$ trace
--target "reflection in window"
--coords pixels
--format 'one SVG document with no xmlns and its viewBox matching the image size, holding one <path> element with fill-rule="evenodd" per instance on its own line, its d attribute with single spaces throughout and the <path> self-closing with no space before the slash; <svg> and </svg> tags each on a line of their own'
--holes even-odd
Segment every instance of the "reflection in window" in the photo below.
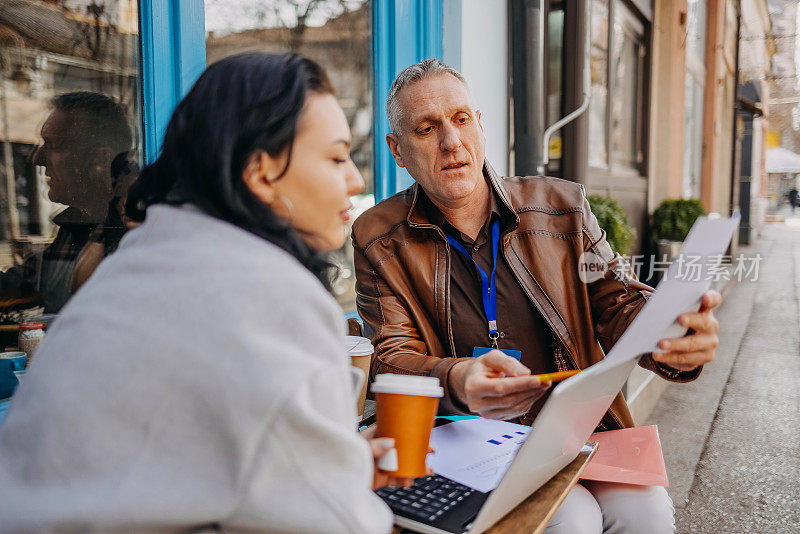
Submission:
<svg viewBox="0 0 800 534">
<path fill-rule="evenodd" d="M 615 159 L 630 166 L 640 163 L 641 159 L 638 148 L 639 144 L 637 133 L 637 108 L 639 87 L 640 65 L 640 46 L 635 37 L 623 24 L 617 22 L 614 26 L 614 55 L 613 64 L 614 78 L 610 129 L 612 153 Z"/>
<path fill-rule="evenodd" d="M 296 52 L 316 61 L 326 69 L 336 90 L 339 101 L 347 117 L 353 136 L 351 156 L 364 178 L 366 190 L 352 199 L 355 216 L 373 205 L 372 98 L 370 61 L 371 39 L 371 1 L 360 0 L 205 0 L 205 13 L 207 60 L 209 64 L 229 55 L 247 51 Z M 347 311 L 355 310 L 355 278 L 352 248 L 349 240 L 342 249 L 334 253 L 332 259 L 340 268 L 340 273 L 332 285 L 334 294 L 342 307 Z"/>
<path fill-rule="evenodd" d="M 563 82 L 562 78 L 563 68 L 564 42 L 564 9 L 563 2 L 556 0 L 552 0 L 548 14 L 547 41 L 547 95 L 546 108 L 547 126 L 552 125 L 562 117 L 562 106 Z M 547 174 L 553 176 L 561 176 L 561 160 L 563 155 L 562 144 L 562 133 L 560 129 L 551 136 L 548 148 L 549 160 L 547 167 Z"/>
<path fill-rule="evenodd" d="M 689 0 L 687 5 L 688 9 L 687 26 L 687 41 L 685 95 L 684 163 L 683 168 L 683 181 L 682 194 L 684 198 L 700 198 L 700 179 L 702 159 L 703 97 L 705 82 L 705 39 L 707 15 L 706 0 Z"/>
<path fill-rule="evenodd" d="M 706 0 L 688 0 L 687 5 L 687 19 L 686 40 L 687 58 L 694 58 L 704 64 L 705 52 L 707 11 Z"/>
<path fill-rule="evenodd" d="M 57 313 L 74 291 L 91 274 L 101 259 L 115 249 L 125 229 L 120 208 L 129 184 L 136 175 L 139 161 L 138 103 L 139 71 L 138 5 L 137 0 L 68 0 L 54 1 L 24 0 L 3 5 L 0 14 L 0 228 L 0 323 L 14 323 L 42 313 Z M 11 343 L 11 339 L 0 339 L 4 346 Z"/>
<path fill-rule="evenodd" d="M 609 15 L 608 0 L 592 0 L 591 13 L 591 56 L 590 60 L 591 76 L 591 93 L 589 111 L 589 129 L 588 162 L 590 166 L 599 167 L 604 167 L 608 165 L 606 129 L 608 54 L 608 21 Z"/>
<path fill-rule="evenodd" d="M 638 170 L 643 160 L 643 136 L 641 132 L 642 111 L 643 59 L 645 55 L 644 28 L 641 22 L 623 2 L 616 0 L 611 4 L 606 0 L 592 0 L 591 95 L 589 122 L 589 146 L 588 157 L 589 165 L 595 167 L 607 167 L 611 164 Z M 609 29 L 609 21 L 613 16 L 613 24 Z M 611 163 L 608 157 L 609 151 L 612 156 Z"/>
<path fill-rule="evenodd" d="M 683 179 L 682 196 L 686 198 L 700 198 L 700 179 L 702 164 L 703 84 L 696 82 L 698 81 L 688 72 L 685 81 L 685 111 Z"/>
</svg>

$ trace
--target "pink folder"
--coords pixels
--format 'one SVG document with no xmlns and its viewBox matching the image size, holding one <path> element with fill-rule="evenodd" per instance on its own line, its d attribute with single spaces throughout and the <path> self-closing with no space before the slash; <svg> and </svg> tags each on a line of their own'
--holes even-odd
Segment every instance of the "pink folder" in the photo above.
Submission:
<svg viewBox="0 0 800 534">
<path fill-rule="evenodd" d="M 613 482 L 641 485 L 655 485 L 669 487 L 657 426 L 653 425 L 593 433 L 590 439 L 599 443 L 598 450 L 587 465 L 580 478 L 590 480 Z"/>
</svg>

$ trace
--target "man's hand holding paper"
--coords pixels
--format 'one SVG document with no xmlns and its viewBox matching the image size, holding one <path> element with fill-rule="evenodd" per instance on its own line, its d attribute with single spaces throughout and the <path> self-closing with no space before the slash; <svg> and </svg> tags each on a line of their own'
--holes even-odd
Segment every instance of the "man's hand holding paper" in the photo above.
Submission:
<svg viewBox="0 0 800 534">
<path fill-rule="evenodd" d="M 702 296 L 700 309 L 696 312 L 684 313 L 678 317 L 678 324 L 690 330 L 684 337 L 671 339 L 669 338 L 660 340 L 658 346 L 663 352 L 653 352 L 653 359 L 658 362 L 680 371 L 690 371 L 713 360 L 715 355 L 715 350 L 719 342 L 717 334 L 719 328 L 719 324 L 712 311 L 716 307 L 723 301 L 719 292 L 709 291 Z"/>
</svg>

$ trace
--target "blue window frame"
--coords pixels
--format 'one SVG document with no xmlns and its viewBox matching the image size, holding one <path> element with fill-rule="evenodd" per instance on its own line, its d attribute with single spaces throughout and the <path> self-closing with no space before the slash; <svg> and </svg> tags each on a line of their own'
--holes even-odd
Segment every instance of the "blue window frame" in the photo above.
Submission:
<svg viewBox="0 0 800 534">
<path fill-rule="evenodd" d="M 151 163 L 158 155 L 164 131 L 174 108 L 205 68 L 204 0 L 140 0 L 140 30 L 142 46 L 142 102 L 145 162 Z"/>
<path fill-rule="evenodd" d="M 397 167 L 386 145 L 385 136 L 390 131 L 385 111 L 385 100 L 394 77 L 406 66 L 433 57 L 442 57 L 443 29 L 443 13 L 442 0 L 375 0 L 373 10 L 373 26 L 374 114 L 375 194 L 377 202 L 410 186 L 414 182 L 405 170 Z"/>
</svg>

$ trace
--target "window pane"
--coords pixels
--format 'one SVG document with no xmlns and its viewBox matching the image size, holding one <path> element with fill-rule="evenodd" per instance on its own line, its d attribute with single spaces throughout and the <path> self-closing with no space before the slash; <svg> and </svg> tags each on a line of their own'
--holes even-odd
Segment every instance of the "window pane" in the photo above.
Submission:
<svg viewBox="0 0 800 534">
<path fill-rule="evenodd" d="M 687 33 L 686 37 L 687 43 L 687 56 L 695 58 L 700 64 L 704 64 L 705 54 L 706 25 L 707 11 L 706 0 L 688 0 L 687 11 Z"/>
<path fill-rule="evenodd" d="M 703 84 L 689 73 L 686 77 L 685 84 L 685 116 L 684 149 L 683 183 L 682 194 L 684 198 L 700 198 L 700 178 L 702 162 L 702 133 L 703 111 Z"/>
<path fill-rule="evenodd" d="M 224 57 L 244 51 L 295 52 L 317 61 L 326 69 L 336 90 L 339 102 L 346 114 L 353 136 L 351 156 L 364 178 L 366 187 L 364 192 L 352 198 L 355 217 L 374 204 L 373 157 L 372 91 L 370 61 L 371 45 L 371 2 L 364 0 L 297 0 L 289 3 L 284 0 L 205 0 L 205 15 L 207 59 L 209 64 Z M 355 282 L 352 247 L 349 240 L 344 247 L 332 254 L 332 259 L 340 268 L 340 275 L 332 283 L 334 295 L 346 311 L 355 310 Z"/>
<path fill-rule="evenodd" d="M 612 97 L 611 128 L 611 138 L 612 152 L 615 159 L 623 163 L 634 165 L 639 162 L 638 145 L 636 134 L 638 105 L 639 101 L 639 67 L 640 45 L 637 39 L 629 33 L 622 23 L 616 22 L 614 26 L 614 53 L 613 63 L 614 73 L 614 88 Z"/>
<path fill-rule="evenodd" d="M 564 13 L 563 2 L 557 1 L 552 1 L 548 15 L 548 25 L 547 32 L 548 40 L 547 47 L 548 51 L 547 62 L 548 67 L 547 76 L 547 99 L 546 106 L 547 126 L 553 124 L 561 118 L 562 114 L 561 100 L 563 92 L 562 82 L 563 62 L 563 49 Z M 548 149 L 549 153 L 549 162 L 547 168 L 547 174 L 553 176 L 560 176 L 561 172 L 562 144 L 561 130 L 553 134 L 550 140 Z"/>
<path fill-rule="evenodd" d="M 43 313 L 57 313 L 81 281 L 88 277 L 102 258 L 115 249 L 124 231 L 121 208 L 128 186 L 136 175 L 140 159 L 138 2 L 134 0 L 63 0 L 55 3 L 34 0 L 9 3 L 0 12 L 0 215 L 0 323 L 11 323 Z M 15 344 L 12 337 L 0 339 L 4 346 Z"/>
<path fill-rule="evenodd" d="M 605 167 L 608 163 L 607 152 L 606 123 L 608 55 L 608 0 L 592 0 L 591 23 L 592 44 L 591 49 L 591 94 L 589 112 L 589 133 L 588 162 L 590 166 Z"/>
</svg>

